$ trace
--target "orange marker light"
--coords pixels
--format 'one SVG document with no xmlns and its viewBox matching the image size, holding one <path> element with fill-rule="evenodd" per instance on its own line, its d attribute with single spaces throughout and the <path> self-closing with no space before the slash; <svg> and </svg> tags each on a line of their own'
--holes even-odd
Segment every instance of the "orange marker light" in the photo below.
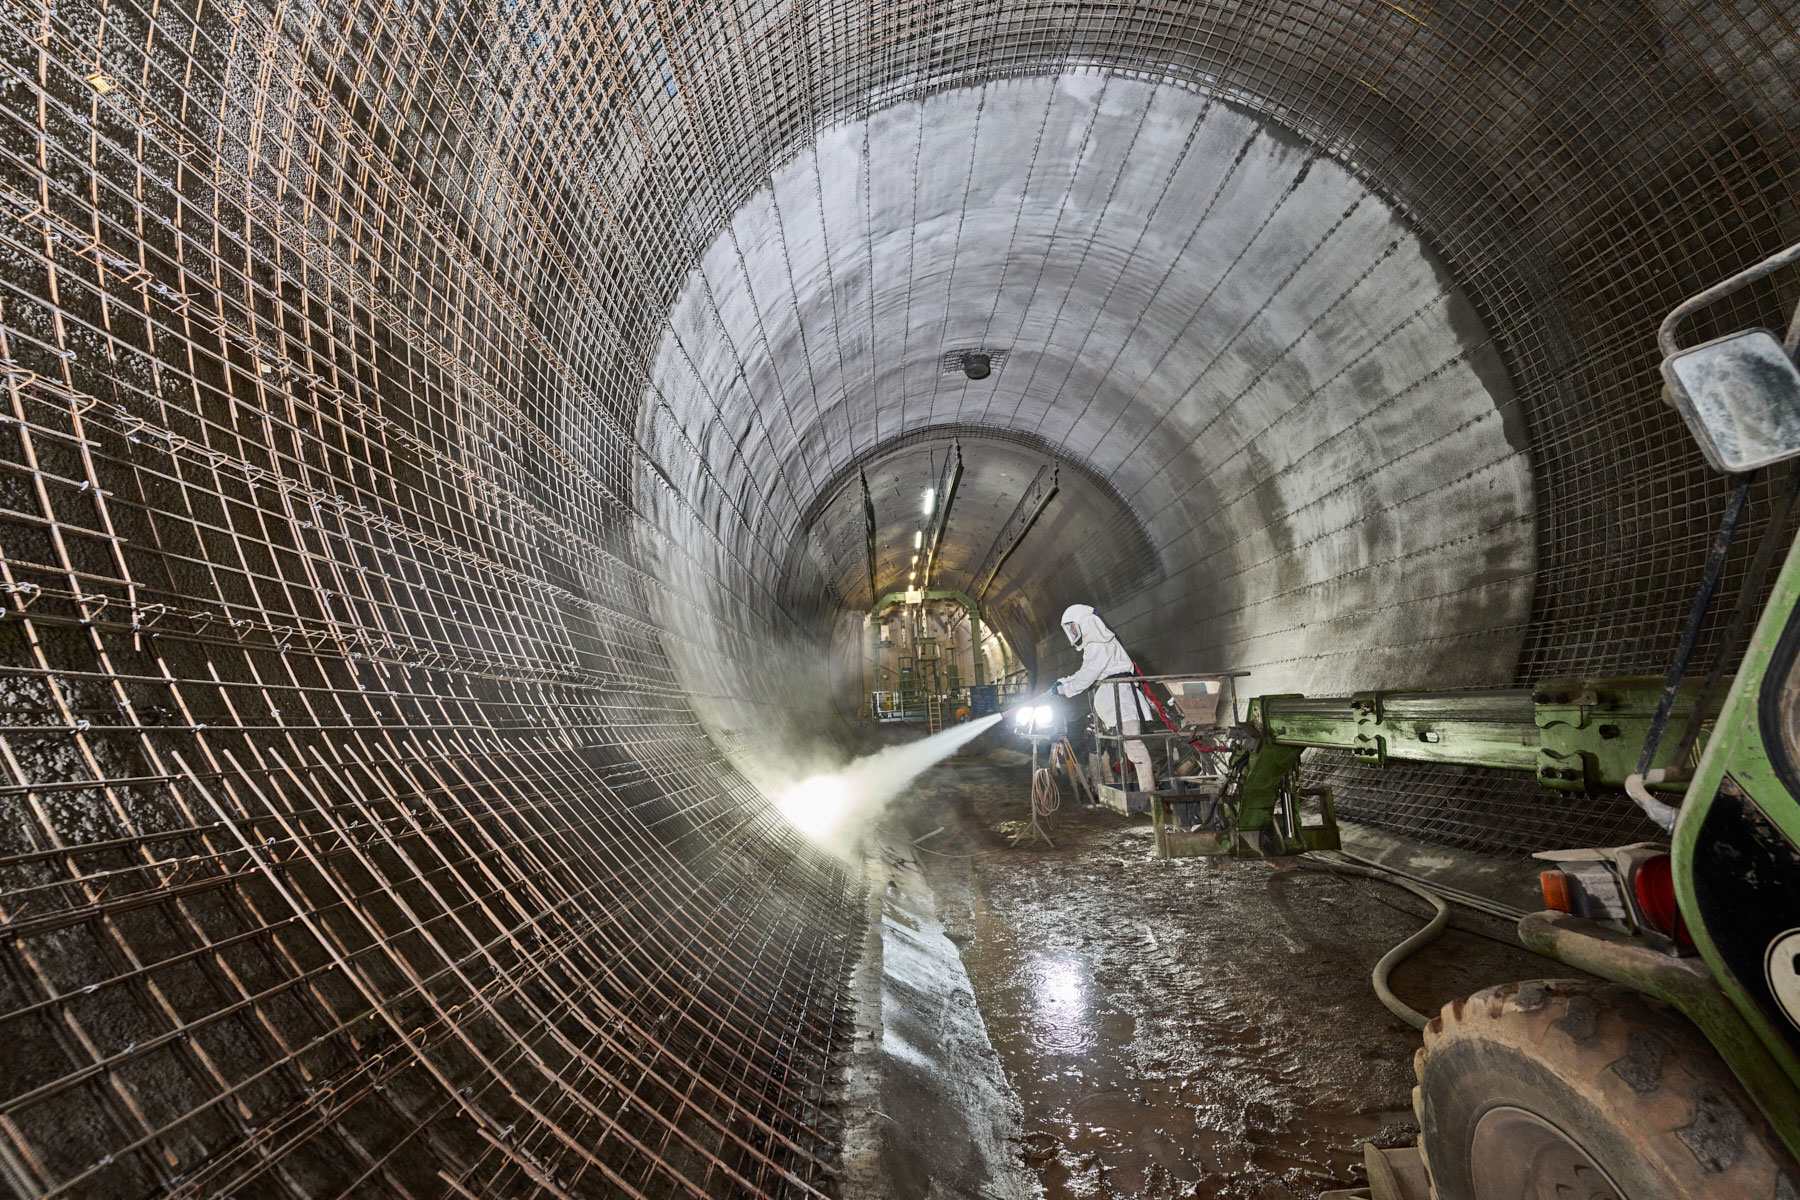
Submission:
<svg viewBox="0 0 1800 1200">
<path fill-rule="evenodd" d="M 1572 904 L 1567 874 L 1559 870 L 1547 870 L 1540 873 L 1540 882 L 1544 903 L 1547 909 L 1572 914 Z"/>
</svg>

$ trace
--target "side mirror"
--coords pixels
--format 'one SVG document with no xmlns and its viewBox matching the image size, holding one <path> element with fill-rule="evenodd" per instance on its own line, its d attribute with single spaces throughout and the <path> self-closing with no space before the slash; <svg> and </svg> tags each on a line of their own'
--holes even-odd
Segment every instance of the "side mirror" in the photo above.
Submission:
<svg viewBox="0 0 1800 1200">
<path fill-rule="evenodd" d="M 1772 331 L 1756 327 L 1667 355 L 1661 367 L 1669 395 L 1711 465 L 1725 474 L 1742 473 L 1800 455 L 1800 370 Z"/>
</svg>

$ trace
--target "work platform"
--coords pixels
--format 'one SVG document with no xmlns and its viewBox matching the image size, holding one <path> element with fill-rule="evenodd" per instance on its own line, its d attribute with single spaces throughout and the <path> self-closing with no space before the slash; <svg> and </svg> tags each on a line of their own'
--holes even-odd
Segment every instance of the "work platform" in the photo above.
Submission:
<svg viewBox="0 0 1800 1200">
<path fill-rule="evenodd" d="M 1109 784 L 1095 784 L 1094 793 L 1099 804 L 1123 815 L 1132 815 L 1149 812 L 1151 808 L 1150 793 L 1125 789 Z"/>
</svg>

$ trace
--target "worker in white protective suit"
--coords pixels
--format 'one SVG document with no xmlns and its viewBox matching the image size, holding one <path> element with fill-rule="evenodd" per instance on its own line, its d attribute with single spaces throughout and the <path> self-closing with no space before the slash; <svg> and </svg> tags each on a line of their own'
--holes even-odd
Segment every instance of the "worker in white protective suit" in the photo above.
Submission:
<svg viewBox="0 0 1800 1200">
<path fill-rule="evenodd" d="M 1062 614 L 1061 624 L 1072 645 L 1083 653 L 1081 667 L 1072 675 L 1057 681 L 1052 690 L 1062 697 L 1075 697 L 1097 684 L 1092 707 L 1105 732 L 1119 731 L 1128 737 L 1141 732 L 1153 714 L 1137 683 L 1122 682 L 1135 679 L 1137 673 L 1133 661 L 1110 628 L 1090 605 L 1080 604 L 1069 606 Z M 1126 755 L 1137 771 L 1137 790 L 1154 789 L 1155 776 L 1148 744 L 1142 741 L 1128 740 L 1123 743 Z"/>
</svg>

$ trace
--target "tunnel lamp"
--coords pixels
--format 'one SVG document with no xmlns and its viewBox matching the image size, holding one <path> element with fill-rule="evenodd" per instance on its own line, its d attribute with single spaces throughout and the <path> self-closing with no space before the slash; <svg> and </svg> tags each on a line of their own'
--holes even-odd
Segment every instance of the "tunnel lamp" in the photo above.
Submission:
<svg viewBox="0 0 1800 1200">
<path fill-rule="evenodd" d="M 935 501 L 935 488 L 929 488 L 924 491 L 923 510 L 925 516 L 929 517 L 932 513 Z"/>
<path fill-rule="evenodd" d="M 922 530 L 915 532 L 915 539 L 914 544 L 916 550 L 922 548 L 922 541 L 923 535 Z"/>
</svg>

